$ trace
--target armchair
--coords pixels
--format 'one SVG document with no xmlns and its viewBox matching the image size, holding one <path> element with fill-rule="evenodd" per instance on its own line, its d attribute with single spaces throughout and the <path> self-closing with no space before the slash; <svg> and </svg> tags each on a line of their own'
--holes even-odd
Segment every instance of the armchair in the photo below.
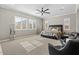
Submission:
<svg viewBox="0 0 79 59">
<path fill-rule="evenodd" d="M 54 46 L 49 43 L 48 46 L 50 56 L 51 55 L 79 55 L 79 40 L 69 40 L 66 44 L 65 46 Z"/>
</svg>

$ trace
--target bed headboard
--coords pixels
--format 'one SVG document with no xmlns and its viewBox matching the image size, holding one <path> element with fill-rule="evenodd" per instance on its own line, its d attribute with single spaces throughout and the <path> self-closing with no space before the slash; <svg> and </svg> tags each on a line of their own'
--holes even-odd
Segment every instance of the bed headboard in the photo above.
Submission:
<svg viewBox="0 0 79 59">
<path fill-rule="evenodd" d="M 59 32 L 60 30 L 63 34 L 63 25 L 49 25 L 49 28 L 53 28 L 51 29 L 55 28 L 56 29 L 57 28 Z"/>
</svg>

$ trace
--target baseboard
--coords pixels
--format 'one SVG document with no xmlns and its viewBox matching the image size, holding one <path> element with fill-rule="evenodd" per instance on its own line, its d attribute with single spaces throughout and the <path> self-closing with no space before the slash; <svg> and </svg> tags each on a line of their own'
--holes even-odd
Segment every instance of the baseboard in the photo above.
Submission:
<svg viewBox="0 0 79 59">
<path fill-rule="evenodd" d="M 32 34 L 29 35 L 21 36 L 19 36 L 15 37 L 15 40 L 18 39 L 29 37 L 34 35 Z M 2 39 L 4 40 L 0 40 L 0 43 L 12 40 L 10 39 Z M 36 35 L 38 34 L 33 34 L 35 35 Z"/>
</svg>

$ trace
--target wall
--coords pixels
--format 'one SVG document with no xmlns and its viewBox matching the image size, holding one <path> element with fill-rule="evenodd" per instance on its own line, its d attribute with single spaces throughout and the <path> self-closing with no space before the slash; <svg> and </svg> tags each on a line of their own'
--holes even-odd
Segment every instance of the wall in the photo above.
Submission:
<svg viewBox="0 0 79 59">
<path fill-rule="evenodd" d="M 5 39 L 9 38 L 9 32 L 10 34 L 9 26 L 10 24 L 14 24 L 16 22 L 14 20 L 15 16 L 20 16 L 28 18 L 31 18 L 37 21 L 37 29 L 35 30 L 22 30 L 16 31 L 16 36 L 22 36 L 30 34 L 33 34 L 40 33 L 42 29 L 42 19 L 28 14 L 23 13 L 16 11 L 9 10 L 1 8 L 0 9 L 0 41 L 1 39 Z"/>
<path fill-rule="evenodd" d="M 64 25 L 64 19 L 66 18 L 70 18 L 70 31 L 76 31 L 76 14 L 67 14 L 69 15 L 57 16 L 53 17 L 44 19 L 44 21 L 48 21 L 48 25 L 60 25 L 58 24 Z M 45 27 L 44 24 L 43 26 Z"/>
<path fill-rule="evenodd" d="M 76 25 L 77 32 L 79 32 L 79 10 L 77 10 L 77 14 Z"/>
</svg>

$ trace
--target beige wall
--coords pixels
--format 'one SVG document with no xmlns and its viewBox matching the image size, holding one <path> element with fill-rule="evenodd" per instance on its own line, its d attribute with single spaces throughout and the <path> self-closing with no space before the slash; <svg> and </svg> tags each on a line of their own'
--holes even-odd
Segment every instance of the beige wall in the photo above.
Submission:
<svg viewBox="0 0 79 59">
<path fill-rule="evenodd" d="M 37 29 L 35 30 L 22 30 L 16 31 L 16 36 L 22 36 L 30 34 L 33 34 L 40 33 L 42 29 L 42 19 L 31 15 L 22 13 L 17 11 L 8 10 L 6 9 L 0 8 L 0 41 L 1 39 L 5 39 L 9 38 L 9 34 L 10 30 L 9 32 L 9 26 L 10 24 L 14 24 L 16 22 L 14 20 L 15 16 L 20 16 L 28 18 L 31 18 L 37 21 L 36 23 L 37 25 Z"/>
<path fill-rule="evenodd" d="M 76 31 L 76 14 L 67 14 L 69 15 L 57 16 L 53 17 L 44 19 L 44 21 L 48 21 L 48 25 L 60 25 L 58 24 L 64 25 L 64 19 L 66 18 L 70 18 L 70 31 Z M 43 27 L 45 27 L 44 24 Z"/>
<path fill-rule="evenodd" d="M 77 10 L 77 14 L 76 25 L 76 29 L 78 33 L 79 31 L 79 10 Z"/>
</svg>

